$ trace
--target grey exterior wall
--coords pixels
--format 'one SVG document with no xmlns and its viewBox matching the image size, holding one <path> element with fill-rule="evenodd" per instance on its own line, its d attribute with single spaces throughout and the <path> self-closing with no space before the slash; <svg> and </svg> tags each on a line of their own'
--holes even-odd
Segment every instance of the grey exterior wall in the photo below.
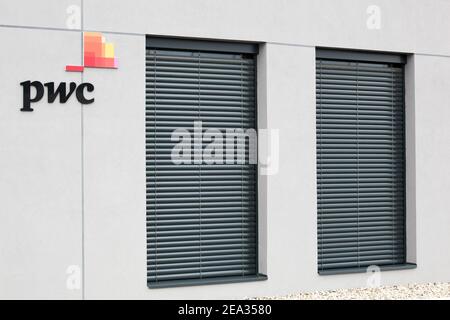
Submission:
<svg viewBox="0 0 450 320">
<path fill-rule="evenodd" d="M 238 298 L 291 293 L 297 291 L 365 286 L 368 274 L 321 276 L 317 273 L 316 229 L 315 74 L 315 46 L 388 51 L 408 53 L 406 95 L 407 138 L 408 258 L 418 264 L 416 269 L 381 273 L 382 284 L 435 281 L 450 281 L 449 225 L 450 153 L 450 82 L 449 1 L 393 0 L 311 0 L 295 1 L 245 0 L 237 2 L 222 0 L 155 0 L 149 1 L 63 0 L 20 1 L 0 0 L 0 89 L 0 298 L 61 298 L 65 299 L 126 298 L 152 299 L 217 298 Z M 145 185 L 145 34 L 153 35 L 261 42 L 258 64 L 258 119 L 260 128 L 280 129 L 280 161 L 278 174 L 260 178 L 260 268 L 270 279 L 258 282 L 148 290 L 146 282 Z M 21 101 L 20 82 L 25 80 L 91 82 L 95 84 L 95 104 L 82 107 L 73 98 L 66 104 L 38 102 L 33 113 L 19 113 Z M 82 74 L 64 72 L 65 65 L 81 63 L 81 30 L 103 32 L 109 42 L 114 42 L 119 63 L 119 70 L 87 70 Z M 371 30 L 366 27 L 367 7 L 374 4 L 381 8 L 381 30 Z M 78 266 L 84 271 L 80 289 L 69 290 L 66 285 L 68 266 Z M 81 28 L 73 31 L 66 26 L 69 5 L 78 5 L 82 12 Z"/>
</svg>

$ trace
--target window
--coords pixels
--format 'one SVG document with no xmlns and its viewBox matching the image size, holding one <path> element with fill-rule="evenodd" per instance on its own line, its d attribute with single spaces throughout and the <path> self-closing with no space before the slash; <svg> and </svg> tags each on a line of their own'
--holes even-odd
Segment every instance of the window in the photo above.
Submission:
<svg viewBox="0 0 450 320">
<path fill-rule="evenodd" d="M 265 278 L 258 274 L 257 235 L 257 164 L 249 161 L 251 149 L 249 139 L 238 130 L 256 129 L 256 70 L 255 59 L 257 45 L 155 38 L 147 38 L 146 61 L 146 164 L 147 194 L 147 279 L 149 287 L 156 287 L 255 280 Z M 223 139 L 214 140 L 214 145 L 227 142 L 223 149 L 223 158 L 229 145 L 227 131 L 236 129 L 236 139 L 232 138 L 231 143 L 232 151 L 243 145 L 245 161 L 237 161 L 238 155 L 220 161 L 220 153 L 205 153 L 212 141 L 207 133 L 224 134 Z M 174 149 L 181 146 L 185 152 L 175 153 L 183 157 L 174 160 Z M 196 140 L 201 149 L 194 147 Z"/>
<path fill-rule="evenodd" d="M 364 271 L 371 265 L 395 269 L 396 265 L 406 267 L 405 228 L 405 148 L 404 125 L 404 69 L 405 57 L 400 55 L 377 54 L 335 50 L 318 50 L 316 61 L 317 152 L 318 240 L 318 271 L 322 274 L 341 272 L 352 272 Z"/>
</svg>

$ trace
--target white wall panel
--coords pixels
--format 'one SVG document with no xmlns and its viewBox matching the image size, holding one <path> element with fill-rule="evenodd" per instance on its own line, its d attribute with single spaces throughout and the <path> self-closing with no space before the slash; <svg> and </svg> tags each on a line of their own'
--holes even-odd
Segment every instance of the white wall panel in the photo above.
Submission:
<svg viewBox="0 0 450 320">
<path fill-rule="evenodd" d="M 74 95 L 66 104 L 54 103 L 48 105 L 46 94 L 39 103 L 31 104 L 35 112 L 20 112 L 23 97 L 20 82 L 28 80 L 52 81 L 56 83 L 73 81 L 79 84 L 81 79 L 79 74 L 70 74 L 64 71 L 65 65 L 80 63 L 80 34 L 55 31 L 12 29 L 0 29 L 2 46 L 0 53 L 1 68 L 0 75 L 0 202 L 0 298 L 81 298 L 81 290 L 67 290 L 66 285 L 66 269 L 71 265 L 82 266 L 81 237 L 82 233 L 81 218 L 81 168 L 82 164 L 81 145 L 81 108 Z"/>
</svg>

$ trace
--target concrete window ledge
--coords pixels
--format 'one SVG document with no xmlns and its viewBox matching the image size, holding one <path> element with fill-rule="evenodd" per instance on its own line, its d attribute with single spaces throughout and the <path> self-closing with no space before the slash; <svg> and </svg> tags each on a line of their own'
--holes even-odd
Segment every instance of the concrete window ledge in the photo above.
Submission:
<svg viewBox="0 0 450 320">
<path fill-rule="evenodd" d="M 360 273 L 366 273 L 367 271 L 367 267 L 363 267 L 365 268 L 350 268 L 342 269 L 328 270 L 318 271 L 319 275 L 335 275 L 339 274 Z M 406 263 L 404 264 L 394 265 L 390 265 L 378 266 L 380 269 L 380 271 L 390 271 L 397 270 L 414 269 L 418 266 L 414 263 Z"/>
<path fill-rule="evenodd" d="M 263 281 L 268 279 L 267 275 L 262 274 L 258 274 L 253 276 L 239 277 L 231 277 L 209 278 L 200 280 L 196 279 L 192 280 L 182 280 L 164 281 L 160 283 L 148 283 L 148 288 L 150 289 L 165 288 L 185 286 L 209 285 L 214 284 L 238 283 L 242 282 Z"/>
</svg>

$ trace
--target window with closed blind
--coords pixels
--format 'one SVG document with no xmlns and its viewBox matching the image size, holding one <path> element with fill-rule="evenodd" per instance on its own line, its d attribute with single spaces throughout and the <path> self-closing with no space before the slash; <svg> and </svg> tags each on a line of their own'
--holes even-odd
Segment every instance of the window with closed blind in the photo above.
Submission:
<svg viewBox="0 0 450 320">
<path fill-rule="evenodd" d="M 365 271 L 368 266 L 375 265 L 383 269 L 408 268 L 414 265 L 406 263 L 405 228 L 405 138 L 404 71 L 405 57 L 400 55 L 368 53 L 336 50 L 317 50 L 316 65 L 317 185 L 318 207 L 318 270 L 320 274 L 326 274 Z"/>
<path fill-rule="evenodd" d="M 147 199 L 147 281 L 150 288 L 184 285 L 258 280 L 266 278 L 258 273 L 257 226 L 257 164 L 248 162 L 251 150 L 249 139 L 242 135 L 231 141 L 233 151 L 239 143 L 244 151 L 245 161 L 232 161 L 228 158 L 211 163 L 211 154 L 205 155 L 204 151 L 211 142 L 206 136 L 206 131 L 225 134 L 228 129 L 256 130 L 256 69 L 255 58 L 258 46 L 251 44 L 209 42 L 148 37 L 146 52 L 146 165 Z M 186 154 L 191 161 L 174 163 L 173 150 L 181 142 L 172 137 L 175 130 L 191 134 L 192 142 L 199 141 L 200 148 L 192 147 L 192 154 Z M 195 132 L 198 125 L 202 125 L 200 131 Z M 197 140 L 199 135 L 203 135 L 203 139 Z"/>
</svg>

